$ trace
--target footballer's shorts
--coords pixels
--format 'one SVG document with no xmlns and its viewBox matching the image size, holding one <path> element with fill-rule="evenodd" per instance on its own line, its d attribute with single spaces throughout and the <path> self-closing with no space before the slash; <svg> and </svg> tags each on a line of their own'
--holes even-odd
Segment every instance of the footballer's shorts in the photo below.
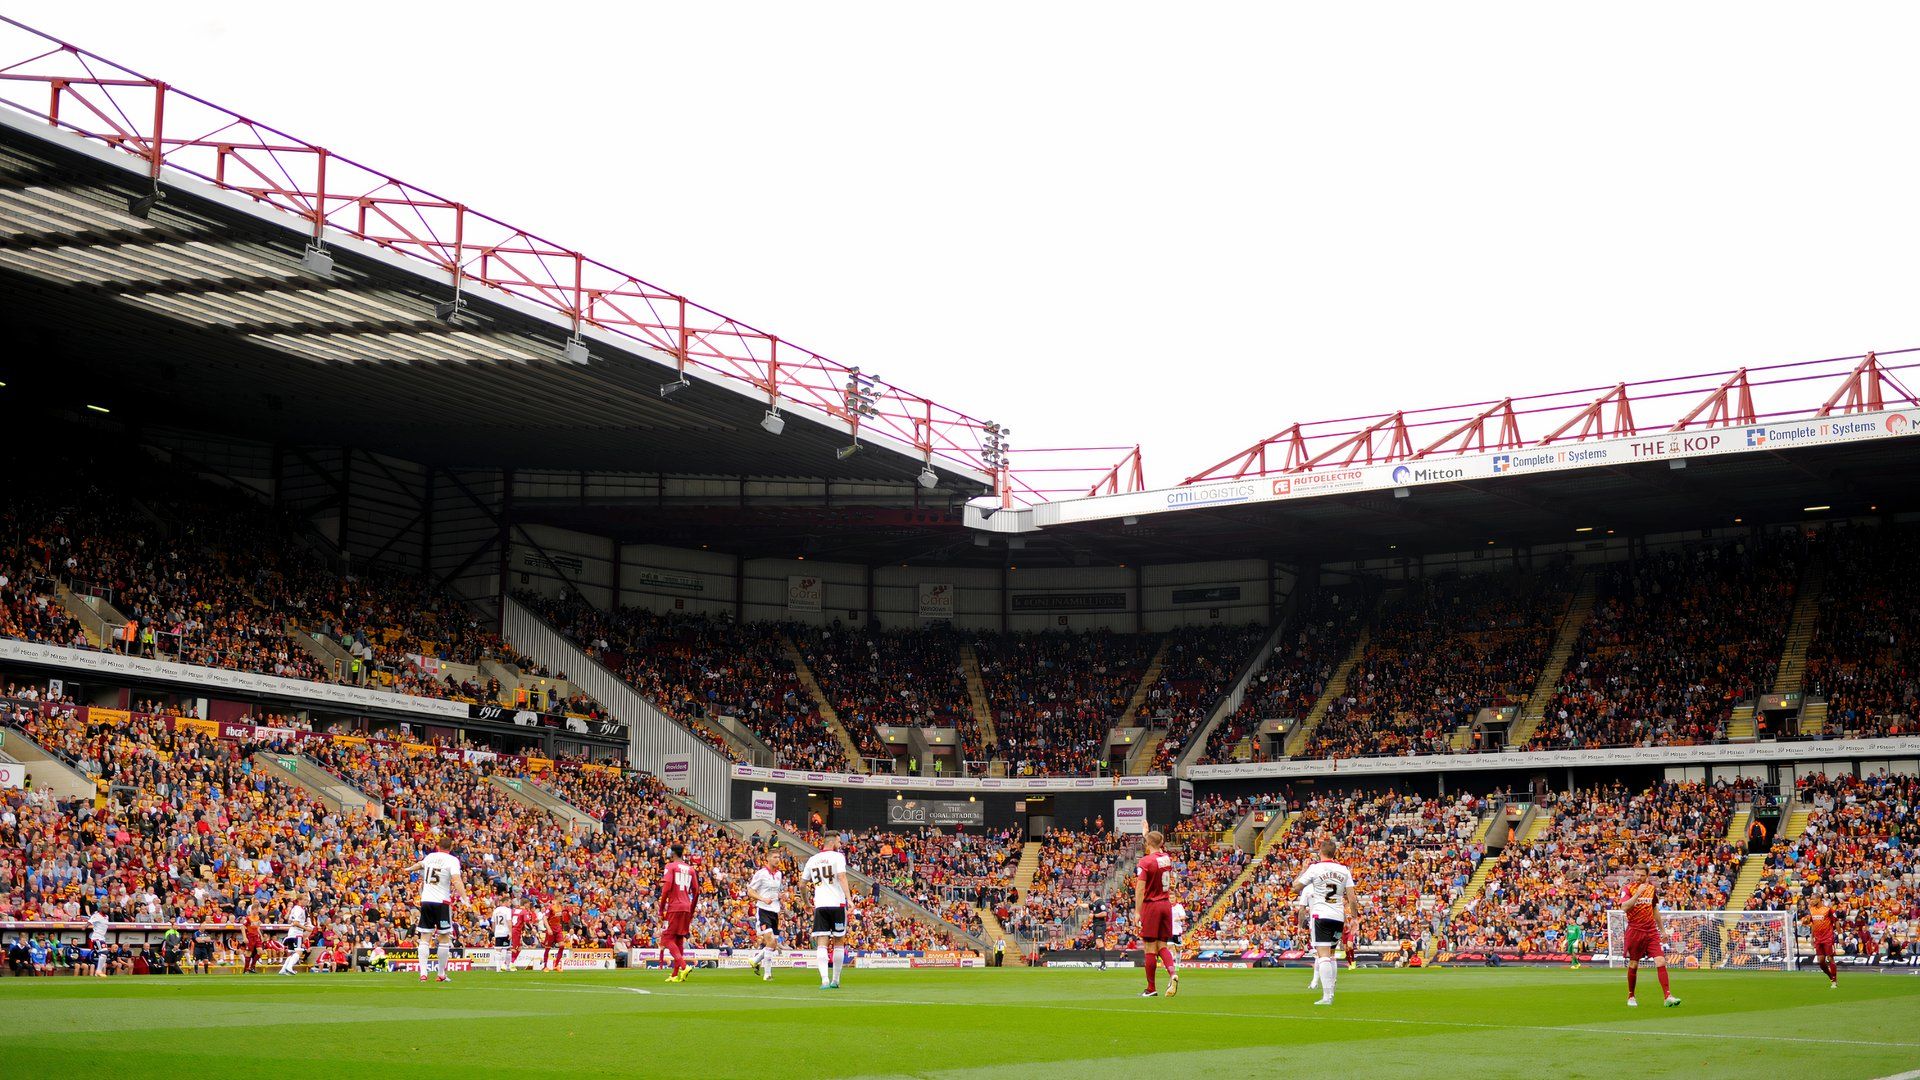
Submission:
<svg viewBox="0 0 1920 1080">
<path fill-rule="evenodd" d="M 1317 917 L 1312 920 L 1312 944 L 1317 947 L 1336 948 L 1341 944 L 1344 928 L 1344 921 Z"/>
<path fill-rule="evenodd" d="M 1171 940 L 1173 935 L 1171 902 L 1164 900 L 1146 902 L 1141 906 L 1139 935 L 1142 940 L 1165 942 Z"/>
<path fill-rule="evenodd" d="M 508 948 L 511 944 L 511 936 L 495 934 L 493 938 L 494 947 L 499 948 Z"/>
<path fill-rule="evenodd" d="M 1836 954 L 1836 936 L 1832 933 L 1813 935 L 1813 950 L 1815 955 L 1831 957 Z"/>
<path fill-rule="evenodd" d="M 290 934 L 285 936 L 282 940 L 282 944 L 285 949 L 289 951 L 297 951 L 303 949 L 304 939 L 302 935 L 294 934 Z"/>
<path fill-rule="evenodd" d="M 417 930 L 421 932 L 452 932 L 454 928 L 449 904 L 445 902 L 424 902 L 420 902 Z"/>
<path fill-rule="evenodd" d="M 815 908 L 812 937 L 845 937 L 847 928 L 847 920 L 844 906 L 838 907 Z"/>
<path fill-rule="evenodd" d="M 757 908 L 757 925 L 759 929 L 771 932 L 774 936 L 779 937 L 779 911 L 763 908 Z"/>
<path fill-rule="evenodd" d="M 1636 928 L 1629 925 L 1625 937 L 1624 958 L 1629 961 L 1664 958 L 1663 949 L 1658 932 L 1651 928 Z"/>
<path fill-rule="evenodd" d="M 670 911 L 665 914 L 665 932 L 674 937 L 685 938 L 690 935 L 693 916 L 693 911 Z"/>
</svg>

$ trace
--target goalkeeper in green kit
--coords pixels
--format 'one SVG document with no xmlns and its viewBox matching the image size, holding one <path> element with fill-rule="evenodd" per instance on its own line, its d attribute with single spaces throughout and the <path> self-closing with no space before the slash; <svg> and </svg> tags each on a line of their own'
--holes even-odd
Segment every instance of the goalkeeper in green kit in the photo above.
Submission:
<svg viewBox="0 0 1920 1080">
<path fill-rule="evenodd" d="M 1570 921 L 1565 928 L 1566 951 L 1571 958 L 1571 967 L 1578 970 L 1581 965 L 1580 955 L 1583 950 L 1584 942 L 1584 932 L 1578 921 Z"/>
</svg>

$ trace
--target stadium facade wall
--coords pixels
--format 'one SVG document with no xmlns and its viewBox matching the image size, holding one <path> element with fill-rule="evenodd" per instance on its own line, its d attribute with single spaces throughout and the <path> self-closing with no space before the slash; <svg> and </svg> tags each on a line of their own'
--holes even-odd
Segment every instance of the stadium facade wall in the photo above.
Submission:
<svg viewBox="0 0 1920 1080">
<path fill-rule="evenodd" d="M 1126 793 L 1103 787 L 1097 790 L 1044 792 L 988 791 L 973 793 L 928 791 L 900 792 L 854 787 L 766 783 L 737 779 L 733 780 L 730 807 L 732 819 L 745 821 L 753 816 L 755 794 L 774 796 L 776 816 L 782 821 L 805 823 L 815 808 L 827 803 L 827 824 L 835 829 L 915 831 L 924 826 L 916 821 L 902 820 L 902 807 L 957 802 L 978 810 L 979 823 L 963 826 L 970 831 L 1016 827 L 1036 835 L 1042 817 L 1057 829 L 1091 830 L 1098 823 L 1113 829 L 1115 800 L 1131 798 L 1145 803 L 1150 828 L 1169 828 L 1178 818 L 1177 794 L 1172 787 Z"/>
<path fill-rule="evenodd" d="M 619 601 L 624 607 L 819 625 L 863 623 L 872 617 L 889 629 L 925 624 L 919 609 L 921 584 L 953 586 L 953 624 L 960 629 L 1035 631 L 1064 629 L 1163 632 L 1183 625 L 1266 623 L 1271 605 L 1281 604 L 1296 585 L 1292 571 L 1258 560 L 1129 567 L 1006 570 L 983 568 L 860 565 L 793 558 L 744 559 L 712 551 L 632 544 L 618 548 Z M 543 551 L 520 541 L 512 546 L 510 586 L 558 596 L 569 582 L 598 608 L 613 603 L 615 554 L 610 540 L 562 529 L 526 526 Z M 820 611 L 800 611 L 788 607 L 789 579 L 808 576 L 820 580 Z M 1072 610 L 1092 598 L 1101 610 Z"/>
</svg>

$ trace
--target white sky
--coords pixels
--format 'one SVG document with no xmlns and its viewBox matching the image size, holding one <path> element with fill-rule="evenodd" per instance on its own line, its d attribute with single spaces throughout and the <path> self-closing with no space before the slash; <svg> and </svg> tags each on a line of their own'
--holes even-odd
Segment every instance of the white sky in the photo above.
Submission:
<svg viewBox="0 0 1920 1080">
<path fill-rule="evenodd" d="M 550 238 L 891 382 L 1014 429 L 1017 446 L 1144 443 L 1150 483 L 1169 484 L 1293 422 L 1919 344 L 1914 51 L 1920 16 L 1914 5 L 1502 4 L 525 4 L 130 2 L 18 5 L 9 14 L 122 63 Z"/>
</svg>

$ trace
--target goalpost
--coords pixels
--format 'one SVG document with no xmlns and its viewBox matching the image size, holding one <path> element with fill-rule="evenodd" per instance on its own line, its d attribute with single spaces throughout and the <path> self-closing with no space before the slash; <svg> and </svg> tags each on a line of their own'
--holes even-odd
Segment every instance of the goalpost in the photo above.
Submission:
<svg viewBox="0 0 1920 1080">
<path fill-rule="evenodd" d="M 1747 911 L 1662 911 L 1662 947 L 1670 966 L 1685 968 L 1765 970 L 1794 970 L 1796 953 L 1792 918 L 1789 912 L 1773 910 Z M 1621 909 L 1607 911 L 1607 958 L 1610 967 L 1625 967 L 1626 913 Z"/>
</svg>

